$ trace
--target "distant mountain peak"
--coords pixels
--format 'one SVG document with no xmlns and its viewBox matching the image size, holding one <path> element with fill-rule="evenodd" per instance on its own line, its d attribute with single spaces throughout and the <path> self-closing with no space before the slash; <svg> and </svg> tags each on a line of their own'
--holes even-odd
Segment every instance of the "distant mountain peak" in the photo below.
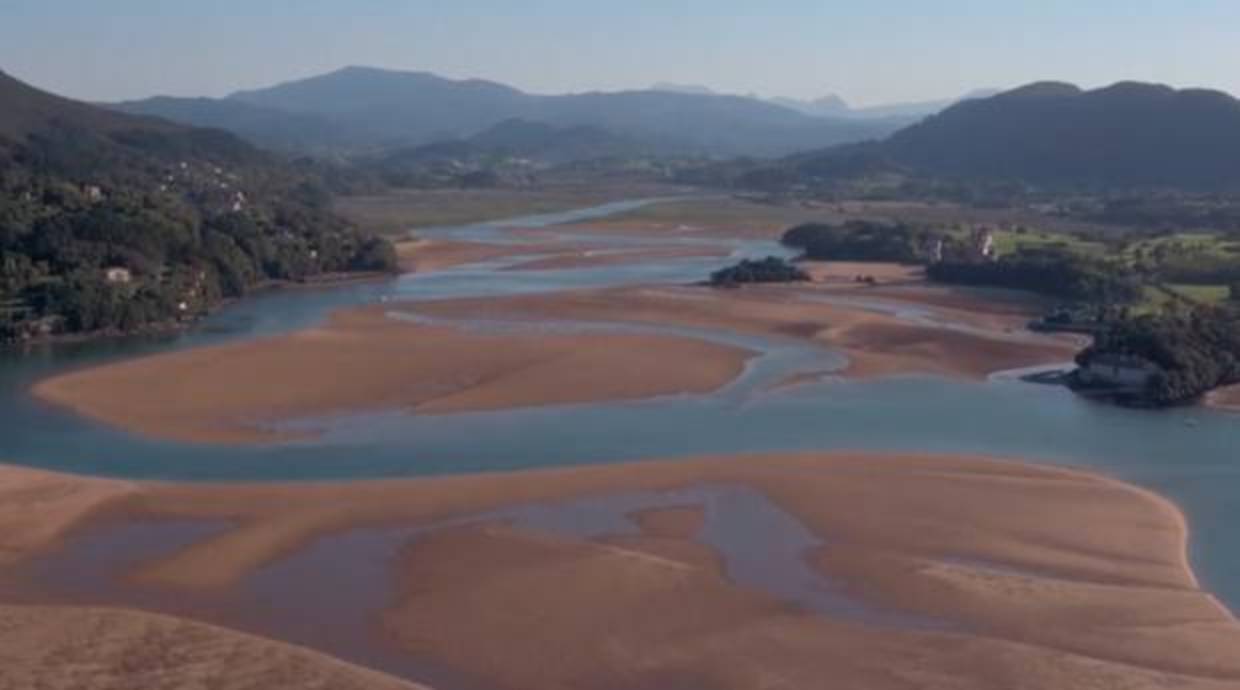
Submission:
<svg viewBox="0 0 1240 690">
<path fill-rule="evenodd" d="M 1078 96 L 1084 93 L 1080 87 L 1071 83 L 1054 81 L 1039 81 L 1001 93 L 997 96 L 1010 99 L 1021 98 L 1068 98 Z"/>
<path fill-rule="evenodd" d="M 650 91 L 696 95 L 718 95 L 718 92 L 711 88 L 703 85 L 691 84 L 683 84 L 671 82 L 658 82 L 650 87 Z"/>
</svg>

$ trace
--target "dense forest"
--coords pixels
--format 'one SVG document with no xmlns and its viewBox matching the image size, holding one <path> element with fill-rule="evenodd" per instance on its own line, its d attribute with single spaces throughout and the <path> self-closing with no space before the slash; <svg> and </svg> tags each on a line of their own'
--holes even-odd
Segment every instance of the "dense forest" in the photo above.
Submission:
<svg viewBox="0 0 1240 690">
<path fill-rule="evenodd" d="M 1240 382 L 1240 321 L 1225 309 L 1201 307 L 1186 311 L 1144 316 L 1114 322 L 1107 331 L 1098 335 L 1094 344 L 1078 356 L 1078 363 L 1084 366 L 1096 357 L 1103 355 L 1135 355 L 1157 365 L 1162 371 L 1153 377 L 1140 402 L 1157 405 L 1174 405 L 1193 401 L 1214 388 Z"/>
<path fill-rule="evenodd" d="M 1003 256 L 994 261 L 941 261 L 927 267 L 927 275 L 933 281 L 952 284 L 1025 290 L 1068 301 L 1113 305 L 1130 303 L 1141 298 L 1143 293 L 1141 281 L 1129 275 L 1127 271 L 1113 262 L 1081 256 L 1067 251 L 1048 248 L 1044 249 L 1026 249 Z"/>
<path fill-rule="evenodd" d="M 928 230 L 907 225 L 855 220 L 839 225 L 813 223 L 797 226 L 784 233 L 780 241 L 786 246 L 801 250 L 807 259 L 831 261 L 876 261 L 910 263 L 919 263 L 927 261 L 938 236 Z"/>
<path fill-rule="evenodd" d="M 710 276 L 710 284 L 717 287 L 732 287 L 752 283 L 774 283 L 805 282 L 810 280 L 809 274 L 784 259 L 772 256 L 759 260 L 744 260 L 733 266 L 718 270 Z"/>
<path fill-rule="evenodd" d="M 329 196 L 318 179 L 221 132 L 193 129 L 106 111 L 45 94 L 0 74 L 0 269 L 0 339 L 11 340 L 70 333 L 123 332 L 190 319 L 267 281 L 301 281 L 336 272 L 394 270 L 396 253 L 386 241 L 365 236 L 328 211 Z"/>
</svg>

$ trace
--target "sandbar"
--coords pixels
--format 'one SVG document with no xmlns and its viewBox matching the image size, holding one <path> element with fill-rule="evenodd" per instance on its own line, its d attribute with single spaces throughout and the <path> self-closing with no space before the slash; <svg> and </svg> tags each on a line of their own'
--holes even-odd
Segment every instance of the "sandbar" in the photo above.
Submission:
<svg viewBox="0 0 1240 690">
<path fill-rule="evenodd" d="M 207 443 L 277 442 L 289 435 L 271 426 L 282 421 L 342 413 L 406 409 L 432 414 L 615 400 L 633 400 L 673 394 L 712 392 L 738 377 L 753 352 L 693 338 L 642 334 L 587 332 L 491 332 L 452 326 L 427 325 L 389 318 L 383 307 L 377 306 L 335 313 L 325 325 L 290 335 L 158 355 L 65 374 L 42 381 L 33 388 L 36 396 L 91 418 L 149 437 Z"/>
<path fill-rule="evenodd" d="M 941 622 L 935 626 L 878 623 L 802 610 L 768 592 L 738 585 L 694 537 L 699 506 L 685 505 L 643 516 L 641 534 L 621 539 L 586 540 L 491 523 L 444 528 L 409 542 L 393 566 L 397 593 L 375 625 L 392 643 L 412 654 L 471 672 L 502 688 L 805 688 L 832 678 L 833 687 L 902 688 L 916 687 L 1057 689 L 1066 687 L 1189 688 L 1220 690 L 1240 684 L 1240 625 L 1213 597 L 1201 590 L 1186 561 L 1186 522 L 1174 505 L 1148 492 L 1105 478 L 1070 470 L 969 457 L 847 453 L 718 457 L 499 474 L 340 484 L 232 485 L 138 484 L 105 511 L 107 520 L 233 519 L 235 528 L 138 568 L 131 577 L 142 585 L 225 594 L 256 571 L 332 534 L 383 526 L 419 525 L 510 505 L 706 485 L 736 485 L 762 492 L 823 540 L 806 558 L 837 587 L 866 605 Z M 3 470 L 0 479 L 21 485 L 34 475 Z M 3 638 L 0 649 L 31 643 L 24 633 Z"/>
<path fill-rule="evenodd" d="M 952 294 L 953 307 L 934 303 L 948 298 L 944 289 L 927 286 L 884 293 L 851 286 L 840 288 L 816 284 L 803 287 L 778 286 L 720 290 L 697 287 L 651 287 L 619 288 L 512 297 L 502 300 L 460 299 L 421 303 L 415 309 L 422 313 L 446 318 L 568 319 L 711 328 L 759 335 L 797 338 L 845 353 L 850 363 L 840 374 L 857 378 L 913 374 L 935 374 L 980 380 L 997 371 L 1070 360 L 1081 345 L 1075 338 L 1031 333 L 1024 328 L 1031 311 L 1009 302 L 992 302 L 983 296 L 966 293 Z M 910 305 L 926 313 L 917 319 L 904 318 L 897 312 Z"/>
</svg>

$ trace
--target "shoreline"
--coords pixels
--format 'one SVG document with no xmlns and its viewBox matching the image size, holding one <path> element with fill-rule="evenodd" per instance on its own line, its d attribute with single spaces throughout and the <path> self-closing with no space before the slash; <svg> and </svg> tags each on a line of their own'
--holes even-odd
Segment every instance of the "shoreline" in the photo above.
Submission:
<svg viewBox="0 0 1240 690">
<path fill-rule="evenodd" d="M 667 638 L 682 606 L 705 606 L 740 644 L 754 644 L 747 621 L 755 616 L 787 642 L 796 673 L 821 672 L 821 654 L 858 665 L 899 648 L 910 673 L 921 665 L 910 658 L 947 644 L 1009 655 L 1013 672 L 1035 667 L 1047 678 L 1072 678 L 1077 657 L 1092 664 L 1141 663 L 1108 671 L 1141 679 L 1147 671 L 1196 678 L 1240 679 L 1240 666 L 1219 655 L 1240 637 L 1235 617 L 1212 593 L 1201 590 L 1189 556 L 1190 527 L 1180 507 L 1157 493 L 1096 472 L 1020 460 L 961 456 L 834 452 L 710 457 L 420 479 L 299 484 L 134 482 L 128 494 L 72 521 L 65 540 L 51 538 L 26 554 L 35 561 L 90 533 L 90 525 L 217 519 L 229 515 L 234 527 L 131 570 L 126 587 L 159 587 L 188 598 L 225 595 L 270 566 L 349 534 L 434 523 L 454 515 L 477 515 L 504 506 L 604 499 L 621 491 L 661 492 L 706 484 L 751 486 L 829 542 L 807 560 L 862 601 L 928 615 L 948 615 L 982 628 L 968 637 L 949 632 L 859 627 L 842 617 L 796 614 L 721 573 L 719 560 L 690 537 L 703 520 L 693 500 L 672 501 L 661 520 L 646 516 L 636 537 L 587 539 L 465 525 L 436 531 L 432 541 L 394 562 L 397 573 L 424 573 L 384 608 L 382 630 L 401 646 L 416 638 L 416 651 L 451 667 L 484 668 L 497 685 L 536 686 L 535 681 L 562 681 L 586 671 L 548 660 L 550 677 L 528 664 L 519 641 L 510 655 L 499 641 L 510 622 L 502 607 L 488 607 L 493 597 L 507 598 L 505 582 L 522 583 L 533 607 L 559 601 L 545 627 L 528 634 L 549 644 L 586 645 L 595 633 L 583 621 L 608 621 L 621 610 L 593 594 L 599 587 L 616 588 L 615 601 L 647 602 L 615 623 L 615 633 L 661 658 L 652 645 L 667 644 L 689 657 L 692 671 L 731 674 L 730 663 L 694 650 L 713 628 L 690 628 Z M 0 467 L 0 486 L 23 492 L 31 478 L 89 486 L 98 480 Z M 1094 606 L 1146 631 L 1143 637 L 1111 642 L 1107 614 L 1090 614 Z M 1011 628 L 1010 616 L 1038 602 L 1049 618 L 1034 629 Z M 976 687 L 996 687 L 995 669 L 956 669 Z M 446 556 L 468 544 L 480 560 L 475 569 Z M 764 668 L 775 660 L 760 643 L 748 663 Z M 617 660 L 605 656 L 595 659 L 605 673 Z M 43 498 L 53 508 L 64 495 L 53 491 Z M 799 639 L 817 650 L 801 657 Z M 852 573 L 873 572 L 854 586 Z M 228 624 L 226 609 L 210 624 Z M 927 594 L 945 586 L 947 598 Z M 870 554 L 887 554 L 869 566 Z M 13 472 L 27 477 L 14 486 Z"/>
<path fill-rule="evenodd" d="M 176 335 L 185 333 L 209 317 L 231 306 L 249 299 L 281 291 L 304 291 L 369 284 L 395 279 L 404 274 L 375 271 L 365 271 L 354 273 L 338 273 L 318 279 L 303 281 L 267 281 L 251 287 L 244 296 L 224 299 L 201 314 L 186 320 L 177 320 L 147 325 L 131 331 L 111 330 L 54 334 L 10 341 L 0 340 L 0 354 L 34 348 L 85 343 L 119 341 L 130 339 Z"/>
</svg>

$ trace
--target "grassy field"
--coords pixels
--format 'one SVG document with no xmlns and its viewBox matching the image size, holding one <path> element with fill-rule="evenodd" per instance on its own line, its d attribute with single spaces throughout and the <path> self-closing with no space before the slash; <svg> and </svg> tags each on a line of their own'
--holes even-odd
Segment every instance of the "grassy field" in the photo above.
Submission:
<svg viewBox="0 0 1240 690">
<path fill-rule="evenodd" d="M 995 244 L 997 253 L 1001 255 L 1013 253 L 1025 249 L 1052 248 L 1060 248 L 1085 255 L 1100 256 L 1106 254 L 1108 247 L 1104 243 L 1082 239 L 1074 234 L 1039 231 L 1018 232 L 1003 230 L 995 233 Z"/>
<path fill-rule="evenodd" d="M 1204 304 L 1219 304 L 1227 301 L 1230 297 L 1230 287 L 1223 285 L 1193 285 L 1173 284 L 1165 287 L 1189 300 Z"/>
</svg>

